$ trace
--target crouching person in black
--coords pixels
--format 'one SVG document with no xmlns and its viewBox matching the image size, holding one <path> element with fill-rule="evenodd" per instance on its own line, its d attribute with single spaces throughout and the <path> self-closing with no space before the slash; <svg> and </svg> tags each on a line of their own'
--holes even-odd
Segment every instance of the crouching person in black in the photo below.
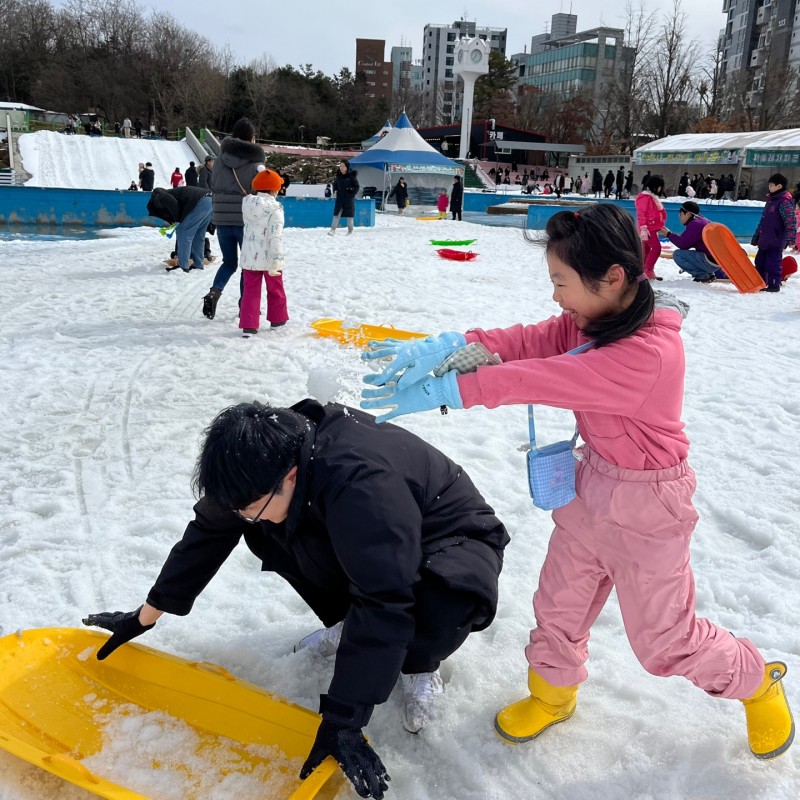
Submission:
<svg viewBox="0 0 800 800">
<path fill-rule="evenodd" d="M 353 408 L 304 400 L 288 409 L 247 402 L 221 411 L 207 430 L 195 471 L 195 487 L 200 497 L 183 538 L 173 548 L 144 604 L 135 611 L 93 614 L 83 621 L 113 632 L 96 656 L 103 660 L 119 646 L 150 629 L 162 613 L 185 615 L 242 537 L 266 570 L 282 576 L 327 626 L 301 640 L 295 648 L 336 659 L 332 682 L 320 702 L 322 722 L 300 777 L 305 778 L 329 755 L 333 755 L 362 797 L 383 798 L 389 775 L 362 733 L 376 705 L 386 701 L 399 677 L 403 695 L 403 728 L 417 734 L 430 718 L 432 706 L 444 690 L 438 665 L 461 646 L 470 632 L 485 629 L 495 616 L 499 576 L 508 534 L 463 470 L 435 448 L 401 427 L 376 424 L 373 417 Z"/>
</svg>

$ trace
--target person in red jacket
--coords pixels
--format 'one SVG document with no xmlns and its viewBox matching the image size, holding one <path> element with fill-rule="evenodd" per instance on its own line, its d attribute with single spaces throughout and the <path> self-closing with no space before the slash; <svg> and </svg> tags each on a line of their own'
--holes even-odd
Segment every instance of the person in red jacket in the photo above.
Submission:
<svg viewBox="0 0 800 800">
<path fill-rule="evenodd" d="M 637 223 L 644 250 L 644 272 L 649 280 L 663 280 L 654 273 L 654 266 L 661 253 L 661 245 L 658 235 L 659 231 L 666 225 L 667 214 L 659 197 L 663 192 L 664 180 L 661 176 L 651 176 L 642 190 L 637 196 L 635 202 Z"/>
<path fill-rule="evenodd" d="M 184 179 L 179 167 L 176 167 L 174 171 L 170 177 L 170 181 L 172 188 L 176 188 L 184 184 Z"/>
</svg>

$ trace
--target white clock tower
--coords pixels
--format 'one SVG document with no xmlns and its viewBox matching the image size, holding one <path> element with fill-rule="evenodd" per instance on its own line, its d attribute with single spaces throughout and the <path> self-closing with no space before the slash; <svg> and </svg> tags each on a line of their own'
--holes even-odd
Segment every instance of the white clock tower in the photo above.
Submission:
<svg viewBox="0 0 800 800">
<path fill-rule="evenodd" d="M 466 159 L 469 148 L 473 109 L 474 86 L 477 79 L 489 72 L 489 58 L 490 48 L 486 41 L 476 38 L 461 38 L 455 48 L 454 75 L 461 75 L 464 82 L 464 90 L 462 108 L 462 118 L 460 142 L 459 159 Z"/>
</svg>

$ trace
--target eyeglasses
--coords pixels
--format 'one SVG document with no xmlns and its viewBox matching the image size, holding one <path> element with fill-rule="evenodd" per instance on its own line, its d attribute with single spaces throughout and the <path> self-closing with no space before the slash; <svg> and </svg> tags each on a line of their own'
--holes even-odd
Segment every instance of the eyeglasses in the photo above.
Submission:
<svg viewBox="0 0 800 800">
<path fill-rule="evenodd" d="M 275 495 L 279 487 L 277 485 L 255 517 L 249 517 L 243 514 L 241 510 L 235 509 L 234 512 L 240 519 L 249 524 L 254 524 L 258 523 Z"/>
</svg>

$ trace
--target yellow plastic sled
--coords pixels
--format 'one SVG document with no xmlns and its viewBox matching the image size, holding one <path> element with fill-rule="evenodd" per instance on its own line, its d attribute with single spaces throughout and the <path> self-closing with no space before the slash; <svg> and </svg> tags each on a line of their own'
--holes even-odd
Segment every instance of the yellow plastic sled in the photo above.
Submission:
<svg viewBox="0 0 800 800">
<path fill-rule="evenodd" d="M 329 757 L 302 783 L 296 775 L 312 746 L 321 717 L 234 676 L 221 667 L 204 662 L 190 662 L 139 644 L 126 644 L 101 663 L 94 656 L 108 635 L 84 629 L 52 628 L 23 631 L 0 639 L 0 748 L 107 800 L 149 800 L 144 796 L 94 771 L 81 761 L 102 759 L 109 742 L 104 742 L 103 723 L 118 717 L 125 724 L 137 724 L 137 715 L 170 721 L 189 732 L 189 742 L 197 748 L 188 765 L 181 763 L 173 772 L 183 774 L 191 787 L 198 779 L 217 782 L 258 781 L 259 796 L 295 800 L 332 800 L 345 780 L 333 759 Z M 162 763 L 147 763 L 144 772 L 157 776 Z M 138 749 L 135 743 L 113 742 L 127 752 Z"/>
<path fill-rule="evenodd" d="M 429 334 L 403 330 L 387 325 L 375 326 L 363 324 L 356 327 L 344 327 L 343 321 L 330 318 L 322 318 L 310 324 L 318 335 L 334 338 L 344 344 L 363 347 L 372 341 L 380 341 L 391 338 L 407 340 L 405 339 L 425 338 Z"/>
</svg>

